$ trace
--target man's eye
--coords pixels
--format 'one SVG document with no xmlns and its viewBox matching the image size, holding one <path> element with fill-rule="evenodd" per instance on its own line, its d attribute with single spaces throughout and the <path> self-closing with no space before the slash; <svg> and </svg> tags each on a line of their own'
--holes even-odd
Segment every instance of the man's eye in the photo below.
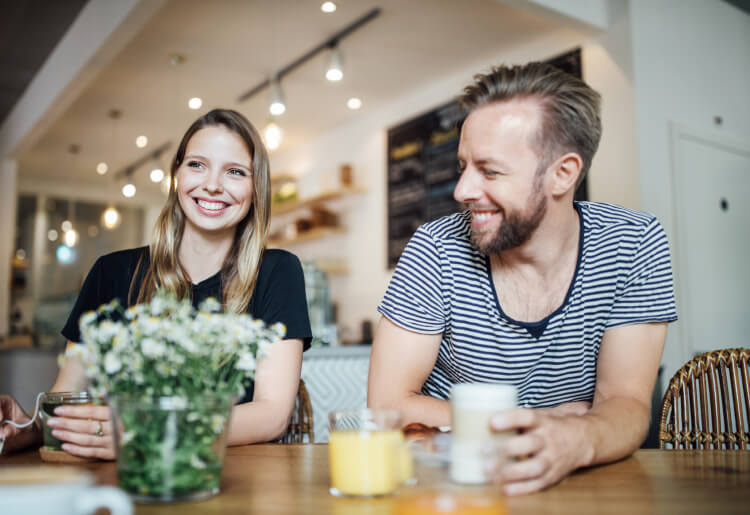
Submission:
<svg viewBox="0 0 750 515">
<path fill-rule="evenodd" d="M 466 164 L 464 163 L 459 162 L 457 165 L 457 166 L 456 170 L 459 175 L 463 173 L 466 167 Z"/>
<path fill-rule="evenodd" d="M 489 178 L 494 178 L 499 175 L 500 175 L 500 173 L 492 170 L 485 169 L 481 169 L 482 174 L 486 177 Z"/>
</svg>

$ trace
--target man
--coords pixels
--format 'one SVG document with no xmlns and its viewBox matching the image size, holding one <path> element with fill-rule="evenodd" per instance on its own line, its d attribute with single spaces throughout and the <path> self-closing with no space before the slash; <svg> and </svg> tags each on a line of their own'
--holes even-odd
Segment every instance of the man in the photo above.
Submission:
<svg viewBox="0 0 750 515">
<path fill-rule="evenodd" d="M 579 467 L 609 462 L 627 456 L 640 446 L 648 429 L 651 396 L 666 336 L 666 323 L 676 318 L 669 250 L 663 229 L 653 216 L 612 205 L 573 201 L 574 191 L 589 169 L 601 135 L 600 96 L 581 81 L 546 64 L 532 63 L 522 66 L 496 68 L 467 87 L 461 100 L 469 113 L 462 128 L 458 154 L 460 177 L 453 196 L 468 209 L 420 226 L 403 253 L 379 309 L 381 315 L 371 356 L 368 405 L 400 409 L 406 421 L 439 426 L 450 425 L 449 395 L 452 384 L 467 382 L 509 383 L 517 386 L 520 408 L 497 414 L 490 423 L 493 431 L 519 431 L 508 443 L 508 454 L 518 458 L 496 472 L 508 495 L 532 492 L 554 484 Z"/>
</svg>

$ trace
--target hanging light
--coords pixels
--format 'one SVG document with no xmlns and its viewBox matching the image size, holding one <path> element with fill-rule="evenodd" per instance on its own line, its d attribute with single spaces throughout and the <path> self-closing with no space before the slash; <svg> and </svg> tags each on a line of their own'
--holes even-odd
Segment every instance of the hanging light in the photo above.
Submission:
<svg viewBox="0 0 750 515">
<path fill-rule="evenodd" d="M 188 103 L 188 107 L 192 110 L 196 110 L 201 108 L 203 103 L 201 98 L 197 97 L 193 97 L 189 99 Z"/>
<path fill-rule="evenodd" d="M 148 145 L 148 140 L 147 136 L 143 135 L 140 135 L 136 138 L 135 143 L 138 148 L 143 148 Z"/>
<path fill-rule="evenodd" d="M 65 245 L 59 245 L 56 250 L 56 256 L 59 262 L 63 264 L 68 264 L 72 262 L 75 258 L 75 254 L 73 250 L 69 247 Z"/>
<path fill-rule="evenodd" d="M 286 109 L 285 105 L 283 92 L 281 88 L 280 82 L 277 77 L 272 81 L 271 88 L 271 102 L 269 108 L 270 114 L 274 116 L 278 116 L 284 113 Z"/>
<path fill-rule="evenodd" d="M 78 234 L 73 228 L 69 230 L 65 231 L 63 239 L 66 246 L 71 248 L 75 246 L 79 239 Z"/>
<path fill-rule="evenodd" d="M 50 229 L 47 235 L 49 240 L 52 242 L 56 241 L 58 237 L 58 232 L 54 229 Z"/>
<path fill-rule="evenodd" d="M 159 163 L 157 158 L 155 158 L 153 168 L 150 173 L 150 180 L 155 183 L 158 183 L 162 181 L 165 175 L 165 174 Z"/>
<path fill-rule="evenodd" d="M 362 101 L 358 98 L 357 97 L 353 97 L 347 100 L 347 107 L 352 110 L 356 110 L 360 109 L 362 105 Z"/>
<path fill-rule="evenodd" d="M 325 75 L 327 80 L 334 82 L 340 81 L 343 77 L 343 57 L 337 44 L 333 44 L 331 48 L 329 55 L 328 67 Z"/>
<path fill-rule="evenodd" d="M 331 1 L 325 1 L 321 6 L 321 11 L 327 14 L 332 13 L 336 11 L 337 7 L 335 3 Z"/>
<path fill-rule="evenodd" d="M 270 150 L 275 150 L 279 147 L 283 137 L 283 131 L 279 125 L 273 120 L 271 120 L 264 129 L 264 140 L 266 147 Z"/>
<path fill-rule="evenodd" d="M 120 223 L 121 217 L 119 213 L 116 208 L 112 207 L 108 207 L 102 214 L 102 222 L 105 228 L 109 230 L 116 228 Z"/>
<path fill-rule="evenodd" d="M 108 166 L 106 162 L 101 162 L 97 164 L 96 169 L 97 174 L 102 175 L 106 174 L 108 170 Z"/>
<path fill-rule="evenodd" d="M 66 232 L 71 230 L 72 228 L 72 223 L 71 221 L 66 219 L 61 224 L 61 228 L 63 232 Z"/>
<path fill-rule="evenodd" d="M 133 197 L 136 193 L 136 186 L 129 182 L 128 183 L 124 185 L 122 189 L 122 193 L 125 197 L 129 198 Z"/>
</svg>

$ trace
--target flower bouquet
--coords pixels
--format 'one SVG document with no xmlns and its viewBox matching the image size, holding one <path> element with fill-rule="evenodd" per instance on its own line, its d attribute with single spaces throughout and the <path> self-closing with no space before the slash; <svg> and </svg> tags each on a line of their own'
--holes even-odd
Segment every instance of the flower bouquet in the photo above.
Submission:
<svg viewBox="0 0 750 515">
<path fill-rule="evenodd" d="M 94 396 L 105 396 L 112 409 L 120 487 L 140 501 L 167 501 L 203 499 L 218 493 L 231 408 L 235 399 L 243 393 L 245 380 L 254 377 L 257 363 L 272 342 L 283 339 L 285 328 L 281 323 L 270 327 L 246 314 L 221 313 L 221 305 L 214 299 L 207 299 L 196 311 L 188 300 L 181 300 L 163 291 L 158 291 L 150 302 L 123 309 L 116 300 L 84 315 L 79 319 L 83 344 L 71 347 L 67 354 L 79 357 L 84 363 Z"/>
</svg>

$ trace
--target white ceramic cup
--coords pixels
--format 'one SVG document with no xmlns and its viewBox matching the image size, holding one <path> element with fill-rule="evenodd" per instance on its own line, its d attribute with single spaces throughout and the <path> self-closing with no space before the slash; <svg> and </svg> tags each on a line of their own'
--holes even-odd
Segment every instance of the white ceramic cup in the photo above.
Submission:
<svg viewBox="0 0 750 515">
<path fill-rule="evenodd" d="M 99 508 L 109 508 L 111 515 L 132 515 L 133 507 L 130 498 L 119 488 L 108 486 L 95 486 L 94 478 L 89 472 L 75 467 L 46 465 L 34 466 L 0 466 L 0 512 L 4 515 L 93 515 Z"/>
<path fill-rule="evenodd" d="M 512 385 L 477 383 L 456 384 L 451 391 L 452 431 L 450 476 L 454 482 L 466 484 L 481 484 L 489 482 L 483 470 L 484 461 L 483 450 L 489 446 L 496 446 L 512 434 L 508 433 L 495 433 L 490 430 L 489 423 L 491 417 L 498 412 L 516 407 L 517 403 L 517 389 Z"/>
</svg>

